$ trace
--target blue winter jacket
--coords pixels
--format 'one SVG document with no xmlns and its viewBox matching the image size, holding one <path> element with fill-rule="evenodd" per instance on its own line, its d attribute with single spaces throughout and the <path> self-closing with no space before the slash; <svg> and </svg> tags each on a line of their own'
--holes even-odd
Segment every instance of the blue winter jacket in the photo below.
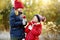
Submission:
<svg viewBox="0 0 60 40">
<path fill-rule="evenodd" d="M 19 13 L 19 15 L 15 15 L 14 8 L 12 8 L 10 15 L 10 19 L 9 17 L 10 21 L 10 27 L 11 25 L 10 30 L 10 35 L 11 37 L 24 38 L 25 37 L 24 28 L 23 24 L 22 23 L 22 16 L 21 18 Z"/>
</svg>

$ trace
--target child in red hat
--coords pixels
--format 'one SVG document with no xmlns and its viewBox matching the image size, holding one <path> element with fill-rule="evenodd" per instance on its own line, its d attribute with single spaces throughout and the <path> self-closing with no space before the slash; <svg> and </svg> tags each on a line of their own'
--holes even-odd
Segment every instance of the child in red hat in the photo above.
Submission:
<svg viewBox="0 0 60 40">
<path fill-rule="evenodd" d="M 14 7 L 16 9 L 20 8 L 23 9 L 24 7 L 23 3 L 17 0 L 15 0 Z"/>
<path fill-rule="evenodd" d="M 40 35 L 42 30 L 42 26 L 41 22 L 44 22 L 46 20 L 45 17 L 44 17 L 40 15 L 35 15 L 31 21 L 27 24 L 25 29 L 26 35 L 26 36 L 25 40 L 39 40 L 39 35 Z"/>
<path fill-rule="evenodd" d="M 26 25 L 26 18 L 24 14 L 23 16 L 23 10 L 24 6 L 23 3 L 17 0 L 14 1 L 14 6 L 11 11 L 10 14 L 10 18 L 9 16 L 10 22 L 10 28 L 11 26 L 10 31 L 11 40 L 23 40 L 25 37 L 25 30 L 24 26 Z"/>
</svg>

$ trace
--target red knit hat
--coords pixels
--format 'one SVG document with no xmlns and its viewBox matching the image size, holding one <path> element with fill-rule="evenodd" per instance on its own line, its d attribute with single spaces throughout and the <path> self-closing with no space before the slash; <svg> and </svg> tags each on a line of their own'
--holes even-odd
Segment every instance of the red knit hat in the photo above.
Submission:
<svg viewBox="0 0 60 40">
<path fill-rule="evenodd" d="M 22 8 L 23 10 L 24 6 L 23 3 L 16 0 L 15 0 L 14 7 L 15 9 Z"/>
</svg>

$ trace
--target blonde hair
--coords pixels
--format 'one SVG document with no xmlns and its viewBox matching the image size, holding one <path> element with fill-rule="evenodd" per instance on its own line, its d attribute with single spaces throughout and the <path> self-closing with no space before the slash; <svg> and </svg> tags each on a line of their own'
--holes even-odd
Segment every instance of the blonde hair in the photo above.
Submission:
<svg viewBox="0 0 60 40">
<path fill-rule="evenodd" d="M 18 11 L 16 9 L 15 11 L 15 15 L 18 15 Z"/>
</svg>

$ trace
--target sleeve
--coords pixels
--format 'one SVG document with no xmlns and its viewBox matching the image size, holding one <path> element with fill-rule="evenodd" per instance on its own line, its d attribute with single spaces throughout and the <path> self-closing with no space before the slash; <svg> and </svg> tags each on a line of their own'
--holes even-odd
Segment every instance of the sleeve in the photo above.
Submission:
<svg viewBox="0 0 60 40">
<path fill-rule="evenodd" d="M 15 14 L 12 12 L 11 11 L 10 18 L 10 25 L 13 27 L 21 25 L 23 25 L 22 22 L 22 21 L 15 22 Z"/>
<path fill-rule="evenodd" d="M 30 32 L 30 29 L 28 29 L 28 25 L 25 29 L 25 32 L 28 33 Z"/>
<path fill-rule="evenodd" d="M 29 33 L 31 30 L 27 27 L 30 27 L 28 26 L 32 24 L 30 22 L 24 27 L 26 27 L 25 30 L 26 33 Z"/>
<path fill-rule="evenodd" d="M 42 31 L 42 25 L 38 25 L 38 26 L 36 26 L 36 28 L 33 28 L 31 31 L 33 35 L 37 36 L 41 34 L 41 31 Z M 38 26 L 40 26 L 39 28 Z M 38 28 L 37 28 L 38 27 Z"/>
</svg>

